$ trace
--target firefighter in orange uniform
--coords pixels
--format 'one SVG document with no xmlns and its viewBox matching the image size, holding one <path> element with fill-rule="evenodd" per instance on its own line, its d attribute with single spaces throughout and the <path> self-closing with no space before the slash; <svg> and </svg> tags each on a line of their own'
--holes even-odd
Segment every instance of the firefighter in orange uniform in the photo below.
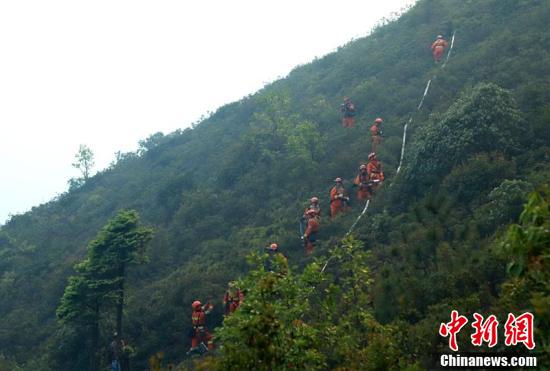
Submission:
<svg viewBox="0 0 550 371">
<path fill-rule="evenodd" d="M 380 187 L 385 178 L 382 169 L 382 164 L 377 160 L 375 152 L 368 155 L 369 162 L 367 165 L 367 171 L 369 178 L 369 182 L 372 183 L 371 188 L 373 193 Z"/>
<path fill-rule="evenodd" d="M 214 345 L 212 336 L 209 332 L 205 325 L 206 321 L 206 315 L 212 311 L 213 305 L 209 303 L 203 305 L 198 299 L 192 303 L 193 314 L 191 318 L 193 327 L 191 331 L 192 338 L 191 343 L 191 347 L 187 354 L 189 355 L 195 353 L 202 354 L 210 350 L 214 349 Z"/>
<path fill-rule="evenodd" d="M 441 60 L 445 51 L 448 46 L 448 42 L 444 39 L 442 35 L 438 35 L 436 40 L 432 44 L 431 48 L 433 55 L 434 61 L 438 64 Z"/>
<path fill-rule="evenodd" d="M 363 201 L 367 199 L 371 199 L 373 191 L 372 190 L 372 183 L 370 180 L 367 169 L 367 165 L 362 164 L 359 169 L 359 172 L 354 181 L 354 186 L 358 187 L 357 195 L 357 199 Z"/>
<path fill-rule="evenodd" d="M 371 152 L 376 152 L 378 146 L 381 142 L 382 138 L 382 131 L 380 127 L 383 121 L 382 118 L 376 118 L 373 125 L 371 126 L 370 131 L 372 141 Z"/>
<path fill-rule="evenodd" d="M 321 215 L 321 210 L 318 197 L 315 197 L 315 196 L 310 199 L 310 205 L 304 210 L 303 219 L 306 219 L 308 211 L 311 210 L 315 211 L 316 216 L 320 217 Z"/>
<path fill-rule="evenodd" d="M 223 303 L 225 308 L 225 314 L 228 315 L 232 314 L 242 303 L 244 299 L 244 295 L 238 287 L 237 288 L 233 282 L 229 282 L 227 291 L 224 295 Z"/>
<path fill-rule="evenodd" d="M 347 197 L 347 192 L 344 187 L 342 179 L 338 177 L 334 180 L 336 184 L 330 191 L 330 203 L 331 217 L 335 217 L 339 213 L 345 211 L 349 208 L 349 197 Z"/>
<path fill-rule="evenodd" d="M 319 230 L 319 219 L 318 215 L 316 211 L 311 209 L 306 212 L 307 218 L 307 226 L 303 237 L 306 254 L 309 255 L 313 252 L 314 245 L 313 244 L 317 238 L 317 233 Z"/>
<path fill-rule="evenodd" d="M 354 104 L 350 101 L 349 97 L 344 97 L 344 102 L 341 104 L 340 109 L 343 115 L 342 122 L 342 126 L 345 128 L 349 128 L 354 127 L 355 122 L 354 119 L 356 112 Z"/>
</svg>

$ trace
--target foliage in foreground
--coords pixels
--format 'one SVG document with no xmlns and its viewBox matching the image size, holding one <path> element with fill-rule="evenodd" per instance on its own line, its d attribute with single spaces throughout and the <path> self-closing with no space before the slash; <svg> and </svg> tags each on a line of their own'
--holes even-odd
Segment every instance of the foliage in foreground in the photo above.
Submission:
<svg viewBox="0 0 550 371">
<path fill-rule="evenodd" d="M 509 258 L 508 270 L 509 278 L 503 285 L 501 302 L 506 309 L 517 312 L 523 312 L 528 311 L 534 314 L 536 322 L 535 327 L 535 338 L 537 342 L 537 352 L 542 355 L 538 358 L 540 364 L 550 364 L 550 185 L 546 185 L 542 190 L 531 193 L 518 224 L 514 224 L 509 227 L 500 247 L 502 254 Z"/>
<path fill-rule="evenodd" d="M 7 362 L 31 370 L 80 369 L 79 357 L 89 344 L 89 337 L 55 321 L 55 311 L 73 268 L 98 230 L 120 209 L 134 209 L 158 231 L 151 242 L 150 263 L 130 270 L 124 331 L 136 348 L 135 366 L 145 368 L 150 355 L 163 350 L 165 363 L 182 361 L 188 348 L 189 304 L 196 296 L 220 301 L 227 282 L 245 273 L 244 255 L 273 239 L 288 249 L 290 262 L 303 260 L 302 249 L 292 249 L 297 233 L 296 220 L 307 197 L 320 196 L 323 209 L 328 210 L 327 193 L 335 176 L 352 177 L 369 152 L 368 125 L 377 116 L 383 117 L 385 138 L 379 152 L 392 187 L 381 192 L 356 232 L 371 253 L 373 310 L 376 320 L 392 328 L 403 352 L 421 359 L 438 350 L 439 339 L 432 326 L 448 316 L 450 305 L 463 310 L 493 310 L 505 269 L 489 254 L 495 232 L 517 219 L 526 191 L 550 179 L 550 52 L 547 24 L 550 16 L 549 1 L 512 1 L 494 0 L 462 2 L 421 0 L 402 17 L 312 63 L 299 68 L 255 94 L 223 107 L 193 129 L 180 130 L 167 135 L 155 134 L 141 143 L 139 152 L 118 154 L 114 163 L 79 186 L 26 214 L 14 216 L 0 231 L 0 348 Z M 405 165 L 439 173 L 439 177 L 427 179 L 425 172 L 413 174 L 428 184 L 402 192 L 393 176 L 401 149 L 402 125 L 416 109 L 422 88 L 438 70 L 422 109 L 414 118 Z M 429 42 L 438 32 L 448 36 L 454 29 L 458 33 L 452 57 L 444 71 L 431 61 Z M 355 215 L 351 214 L 323 224 L 318 252 L 326 253 L 326 239 L 342 237 Z M 342 131 L 337 108 L 344 95 L 350 95 L 358 107 L 357 127 Z M 472 146 L 471 139 L 460 140 L 460 131 L 438 135 L 438 117 L 468 135 L 487 134 L 486 146 Z M 423 133 L 452 147 L 451 157 L 438 143 L 423 143 L 429 146 L 416 161 L 411 151 Z M 477 83 L 494 83 L 512 93 L 522 117 L 518 121 L 515 106 L 498 88 L 478 89 Z M 475 99 L 462 95 L 459 105 L 469 110 L 461 122 L 461 111 L 454 104 L 460 91 L 484 93 Z M 495 101 L 507 122 L 497 122 L 486 105 Z M 55 353 L 75 362 L 68 366 L 43 359 Z M 208 324 L 214 328 L 222 320 L 222 311 L 216 308 Z M 102 339 L 111 327 L 112 318 L 105 318 Z M 385 331 L 377 344 L 383 349 L 389 334 Z M 493 132 L 501 128 L 520 129 L 507 137 L 509 131 Z M 505 147 L 494 146 L 493 138 Z"/>
<path fill-rule="evenodd" d="M 306 369 L 310 370 L 335 369 L 390 369 L 399 367 L 396 348 L 392 340 L 391 328 L 380 325 L 373 317 L 370 290 L 372 282 L 367 264 L 369 253 L 364 250 L 362 244 L 350 236 L 333 250 L 326 272 L 322 271 L 327 259 L 317 259 L 306 266 L 302 273 L 295 273 L 281 254 L 277 256 L 274 263 L 268 261 L 269 257 L 256 254 L 249 255 L 249 261 L 254 268 L 239 284 L 246 293 L 245 301 L 233 315 L 225 318 L 223 326 L 216 333 L 217 340 L 223 344 L 218 359 L 208 361 L 218 369 L 231 370 L 253 369 L 264 370 Z"/>
</svg>

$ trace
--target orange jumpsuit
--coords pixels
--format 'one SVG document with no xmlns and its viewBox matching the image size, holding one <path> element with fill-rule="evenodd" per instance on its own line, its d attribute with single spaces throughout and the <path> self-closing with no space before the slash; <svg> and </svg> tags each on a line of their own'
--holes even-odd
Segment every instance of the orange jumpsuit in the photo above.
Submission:
<svg viewBox="0 0 550 371">
<path fill-rule="evenodd" d="M 444 53 L 444 52 L 448 45 L 447 41 L 443 39 L 436 39 L 438 40 L 434 41 L 431 47 L 433 55 L 435 62 L 440 62 Z"/>
<path fill-rule="evenodd" d="M 342 119 L 342 126 L 345 128 L 350 128 L 354 127 L 355 123 L 354 118 L 353 116 L 344 116 Z"/>
<path fill-rule="evenodd" d="M 378 180 L 382 181 L 384 180 L 384 176 L 382 170 L 382 166 L 381 164 L 378 160 L 374 159 L 367 164 L 367 172 L 369 176 L 369 180 Z"/>
<path fill-rule="evenodd" d="M 240 289 L 233 290 L 229 289 L 225 293 L 223 301 L 225 309 L 225 314 L 228 315 L 233 313 L 240 305 L 244 299 L 244 295 Z"/>
<path fill-rule="evenodd" d="M 314 210 L 315 212 L 315 216 L 321 217 L 321 210 L 319 204 L 314 204 L 312 203 L 311 205 L 304 210 L 303 218 L 306 219 L 307 217 L 307 212 L 310 210 Z"/>
<path fill-rule="evenodd" d="M 354 116 L 356 115 L 355 108 L 354 104 L 348 101 L 342 104 L 340 109 L 341 111 L 344 115 L 342 119 L 342 126 L 345 128 L 349 128 L 354 127 Z"/>
<path fill-rule="evenodd" d="M 332 188 L 330 192 L 330 201 L 331 217 L 336 216 L 339 212 L 346 211 L 347 208 L 346 203 L 341 197 L 347 197 L 347 193 L 344 187 L 336 185 Z"/>
<path fill-rule="evenodd" d="M 378 125 L 377 124 L 373 124 L 370 129 L 370 132 L 372 140 L 372 145 L 371 152 L 376 152 L 377 147 L 381 142 L 381 137 Z"/>
<path fill-rule="evenodd" d="M 304 237 L 305 237 L 305 245 L 306 253 L 310 255 L 313 251 L 313 247 L 314 248 L 313 244 L 316 240 L 316 235 L 319 229 L 319 225 L 318 221 L 316 217 L 310 217 L 307 223 L 307 226 Z"/>
<path fill-rule="evenodd" d="M 378 189 L 384 179 L 384 175 L 382 171 L 382 166 L 380 162 L 375 159 L 370 161 L 367 165 L 367 171 L 369 176 L 369 180 L 378 180 L 379 182 L 375 184 L 374 183 L 371 187 L 373 193 Z"/>
<path fill-rule="evenodd" d="M 369 184 L 369 176 L 367 171 L 363 171 L 365 172 L 360 172 L 356 177 L 354 181 L 354 184 L 359 187 L 357 194 L 357 199 L 360 200 L 370 199 L 372 196 L 372 191 L 371 184 Z"/>
<path fill-rule="evenodd" d="M 194 335 L 191 341 L 191 348 L 197 348 L 201 342 L 206 341 L 208 349 L 214 349 L 214 345 L 212 336 L 209 332 L 205 326 L 206 318 L 206 314 L 210 313 L 211 307 L 207 311 L 203 310 L 203 308 L 199 308 L 198 310 L 194 310 L 192 314 L 192 323 L 194 330 Z"/>
</svg>

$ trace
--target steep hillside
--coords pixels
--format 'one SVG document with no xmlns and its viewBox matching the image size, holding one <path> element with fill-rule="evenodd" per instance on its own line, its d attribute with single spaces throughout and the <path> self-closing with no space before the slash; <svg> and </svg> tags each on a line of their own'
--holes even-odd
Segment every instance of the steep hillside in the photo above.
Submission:
<svg viewBox="0 0 550 371">
<path fill-rule="evenodd" d="M 550 15 L 549 1 L 421 1 L 399 19 L 375 30 L 369 37 L 350 42 L 337 51 L 291 72 L 289 76 L 238 102 L 223 107 L 194 128 L 146 139 L 139 152 L 120 155 L 116 162 L 81 186 L 23 215 L 14 216 L 0 231 L 0 352 L 10 360 L 31 369 L 65 369 L 86 343 L 56 324 L 55 311 L 74 265 L 85 256 L 85 246 L 120 208 L 137 209 L 144 222 L 156 230 L 148 252 L 150 263 L 130 269 L 125 331 L 137 349 L 136 364 L 143 366 L 148 356 L 162 349 L 170 360 L 181 361 L 188 346 L 189 303 L 197 297 L 220 301 L 228 281 L 246 273 L 245 255 L 276 240 L 288 254 L 293 266 L 307 262 L 298 239 L 298 219 L 308 198 L 318 194 L 323 208 L 328 211 L 328 192 L 336 175 L 350 181 L 370 150 L 368 128 L 375 117 L 383 117 L 385 138 L 379 152 L 390 186 L 381 191 L 355 233 L 372 252 L 370 264 L 374 275 L 373 300 L 375 317 L 384 324 L 399 321 L 416 341 L 415 348 L 428 342 L 428 317 L 435 323 L 451 306 L 492 305 L 504 276 L 503 262 L 492 256 L 489 247 L 496 231 L 517 218 L 527 192 L 550 180 L 550 35 L 547 24 Z M 322 254 L 341 239 L 357 215 L 360 205 L 354 202 L 354 211 L 333 221 L 324 220 L 316 255 Z M 416 107 L 427 80 L 436 75 L 422 109 L 414 118 L 403 173 L 395 176 L 401 145 L 402 127 Z M 448 35 L 457 32 L 452 58 L 444 70 L 433 64 L 429 48 L 436 34 Z M 350 96 L 359 108 L 356 128 L 344 130 L 340 125 L 338 107 L 344 95 Z M 108 318 L 101 330 L 105 345 L 112 329 Z M 221 323 L 222 309 L 217 305 L 211 324 Z"/>
</svg>

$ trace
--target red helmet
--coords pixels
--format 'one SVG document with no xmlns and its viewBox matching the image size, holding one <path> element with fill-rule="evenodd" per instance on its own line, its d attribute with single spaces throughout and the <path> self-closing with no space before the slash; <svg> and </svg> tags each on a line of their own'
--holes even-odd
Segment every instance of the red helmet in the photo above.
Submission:
<svg viewBox="0 0 550 371">
<path fill-rule="evenodd" d="M 437 39 L 441 39 L 444 37 L 442 35 L 438 35 L 437 38 Z"/>
<path fill-rule="evenodd" d="M 368 167 L 364 164 L 362 164 L 359 169 L 362 170 L 364 170 Z"/>
<path fill-rule="evenodd" d="M 376 118 L 374 122 L 377 123 L 382 123 L 383 121 L 383 119 L 379 117 L 377 118 Z"/>
<path fill-rule="evenodd" d="M 314 198 L 313 196 L 310 200 L 311 203 L 317 203 L 319 202 L 318 198 L 314 196 Z"/>
<path fill-rule="evenodd" d="M 339 177 L 338 177 L 333 181 L 335 182 L 339 183 L 337 182 L 342 182 L 342 179 Z"/>
<path fill-rule="evenodd" d="M 375 158 L 376 154 L 373 152 L 368 155 L 368 159 L 371 160 Z"/>
<path fill-rule="evenodd" d="M 270 248 L 270 249 L 274 250 L 278 249 L 278 244 L 276 243 L 271 243 Z"/>
<path fill-rule="evenodd" d="M 192 303 L 192 309 L 196 310 L 200 308 L 202 305 L 202 303 L 198 300 L 197 300 Z"/>
</svg>

